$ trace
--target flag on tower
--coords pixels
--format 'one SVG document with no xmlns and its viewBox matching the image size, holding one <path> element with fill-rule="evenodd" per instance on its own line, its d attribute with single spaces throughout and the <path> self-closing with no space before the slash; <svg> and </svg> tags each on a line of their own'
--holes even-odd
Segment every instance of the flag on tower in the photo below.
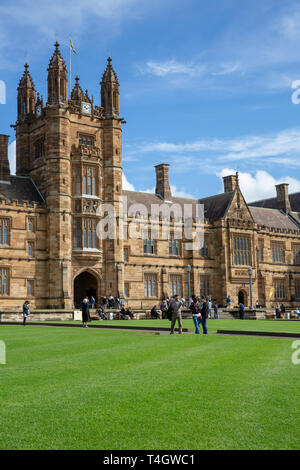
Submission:
<svg viewBox="0 0 300 470">
<path fill-rule="evenodd" d="M 78 54 L 75 50 L 72 42 L 70 38 L 70 47 L 74 53 L 78 56 Z"/>
</svg>

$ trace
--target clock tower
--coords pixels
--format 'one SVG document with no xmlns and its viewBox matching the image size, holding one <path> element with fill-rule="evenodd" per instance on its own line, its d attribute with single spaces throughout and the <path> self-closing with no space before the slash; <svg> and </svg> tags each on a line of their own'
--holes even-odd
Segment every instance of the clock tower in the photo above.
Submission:
<svg viewBox="0 0 300 470">
<path fill-rule="evenodd" d="M 27 63 L 18 90 L 18 120 L 16 124 L 17 156 L 17 174 L 30 176 L 45 200 L 47 209 L 47 278 L 46 307 L 57 308 L 77 308 L 85 295 L 93 295 L 98 299 L 103 295 L 123 296 L 124 275 L 123 248 L 122 240 L 100 240 L 97 235 L 97 225 L 100 220 L 97 210 L 100 204 L 105 203 L 113 205 L 117 218 L 117 225 L 121 216 L 122 174 L 121 125 L 123 121 L 119 114 L 119 81 L 109 58 L 101 83 L 101 105 L 95 105 L 87 90 L 83 91 L 78 75 L 68 100 L 68 83 L 66 66 L 57 42 L 48 67 L 48 95 L 46 105 L 38 93 L 36 98 L 34 84 L 29 74 Z"/>
</svg>

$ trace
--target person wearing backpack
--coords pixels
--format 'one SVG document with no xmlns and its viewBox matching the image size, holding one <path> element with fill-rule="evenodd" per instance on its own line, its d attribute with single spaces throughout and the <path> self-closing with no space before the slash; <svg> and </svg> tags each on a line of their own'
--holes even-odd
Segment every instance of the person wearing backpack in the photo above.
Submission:
<svg viewBox="0 0 300 470">
<path fill-rule="evenodd" d="M 199 324 L 199 320 L 201 315 L 200 312 L 200 308 L 197 299 L 195 295 L 193 295 L 191 296 L 192 300 L 189 307 L 192 314 L 193 320 L 195 327 L 195 334 L 200 334 Z"/>
<path fill-rule="evenodd" d="M 170 334 L 174 334 L 174 331 L 176 320 L 178 321 L 179 330 L 179 334 L 182 334 L 182 320 L 181 311 L 182 303 L 179 299 L 179 295 L 175 295 L 173 299 L 171 300 L 168 311 L 170 316 L 171 313 L 171 329 Z"/>
</svg>

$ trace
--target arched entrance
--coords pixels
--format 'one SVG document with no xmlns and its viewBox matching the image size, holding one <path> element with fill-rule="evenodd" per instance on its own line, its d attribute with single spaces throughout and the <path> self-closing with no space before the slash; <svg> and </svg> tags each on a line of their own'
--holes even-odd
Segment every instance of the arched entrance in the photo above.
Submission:
<svg viewBox="0 0 300 470">
<path fill-rule="evenodd" d="M 238 293 L 238 301 L 239 305 L 241 303 L 245 305 L 246 307 L 247 303 L 247 294 L 244 290 L 240 290 Z"/>
<path fill-rule="evenodd" d="M 81 305 L 83 298 L 87 296 L 90 298 L 93 296 L 97 301 L 97 281 L 96 277 L 89 272 L 88 271 L 84 271 L 77 276 L 74 280 L 74 307 L 78 309 Z"/>
</svg>

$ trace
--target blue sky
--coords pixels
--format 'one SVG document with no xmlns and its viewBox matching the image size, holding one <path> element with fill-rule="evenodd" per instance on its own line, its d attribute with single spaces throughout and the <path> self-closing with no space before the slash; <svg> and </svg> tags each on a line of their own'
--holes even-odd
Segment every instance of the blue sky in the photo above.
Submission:
<svg viewBox="0 0 300 470">
<path fill-rule="evenodd" d="M 68 41 L 70 36 L 79 55 L 72 55 L 72 86 L 78 73 L 81 86 L 94 96 L 96 104 L 100 103 L 100 80 L 110 54 L 120 82 L 120 112 L 127 122 L 123 128 L 123 165 L 125 177 L 124 187 L 142 191 L 152 191 L 155 185 L 154 164 L 170 163 L 170 180 L 174 195 L 205 197 L 222 191 L 222 176 L 239 170 L 241 188 L 248 201 L 275 195 L 274 185 L 280 182 L 289 182 L 291 192 L 300 191 L 300 106 L 292 103 L 292 83 L 300 78 L 299 44 L 300 40 L 300 3 L 295 1 L 255 0 L 249 2 L 237 0 L 184 0 L 120 0 L 50 1 L 16 0 L 11 4 L 0 0 L 0 80 L 6 84 L 6 103 L 0 105 L 0 132 L 10 134 L 10 156 L 12 169 L 14 154 L 14 132 L 10 125 L 16 120 L 16 90 L 27 60 L 37 90 L 47 99 L 47 67 L 57 38 L 68 67 L 69 61 Z"/>
</svg>

